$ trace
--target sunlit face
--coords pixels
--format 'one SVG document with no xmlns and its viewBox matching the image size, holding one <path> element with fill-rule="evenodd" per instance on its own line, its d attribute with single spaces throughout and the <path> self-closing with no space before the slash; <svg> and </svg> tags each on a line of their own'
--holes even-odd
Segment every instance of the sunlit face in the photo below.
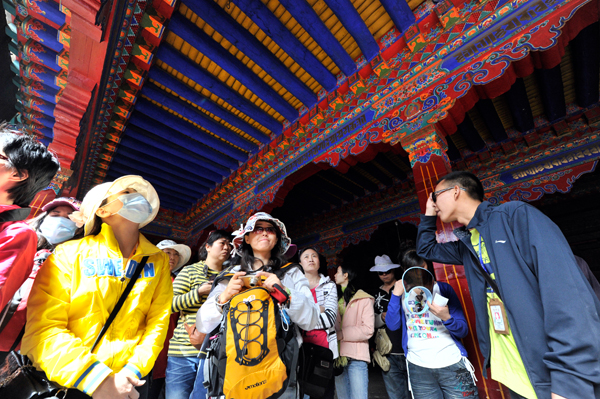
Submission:
<svg viewBox="0 0 600 399">
<path fill-rule="evenodd" d="M 212 245 L 206 244 L 207 258 L 210 258 L 222 264 L 224 262 L 229 258 L 232 247 L 230 241 L 225 238 L 221 238 L 212 243 Z"/>
<path fill-rule="evenodd" d="M 177 266 L 180 260 L 180 256 L 179 252 L 172 248 L 166 248 L 162 250 L 169 256 L 169 266 L 171 271 L 173 271 Z"/>
<path fill-rule="evenodd" d="M 49 211 L 48 212 L 48 216 L 53 217 L 62 217 L 67 218 L 68 216 L 74 212 L 72 207 L 64 205 L 62 205 L 54 208 Z"/>
<path fill-rule="evenodd" d="M 335 281 L 337 285 L 343 285 L 348 283 L 348 273 L 343 273 L 342 267 L 338 266 L 336 274 L 334 276 Z"/>
<path fill-rule="evenodd" d="M 254 252 L 262 252 L 271 251 L 277 243 L 277 237 L 276 232 L 277 227 L 266 221 L 257 221 L 254 230 L 245 235 L 244 238 L 245 242 L 250 245 Z"/>
<path fill-rule="evenodd" d="M 317 273 L 319 269 L 320 265 L 319 256 L 317 252 L 311 249 L 308 249 L 301 254 L 300 259 L 300 263 L 303 269 L 306 274 L 313 273 Z"/>
<path fill-rule="evenodd" d="M 106 198 L 105 205 L 99 208 L 97 212 L 97 215 L 103 218 L 108 217 L 114 215 L 123 207 L 123 203 L 117 198 L 120 196 L 126 194 L 136 193 L 137 191 L 132 188 L 128 188 L 115 194 L 111 195 Z"/>
<path fill-rule="evenodd" d="M 0 150 L 0 186 L 3 190 L 7 190 L 13 187 L 20 181 L 25 180 L 28 176 L 28 171 L 25 170 L 19 175 L 18 171 L 13 167 L 11 162 L 5 154 L 3 150 Z"/>
</svg>

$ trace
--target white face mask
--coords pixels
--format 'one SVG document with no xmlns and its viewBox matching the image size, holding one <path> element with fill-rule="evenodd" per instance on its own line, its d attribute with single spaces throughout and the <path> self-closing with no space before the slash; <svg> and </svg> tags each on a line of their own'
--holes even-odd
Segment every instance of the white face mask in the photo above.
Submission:
<svg viewBox="0 0 600 399">
<path fill-rule="evenodd" d="M 429 310 L 428 300 L 430 303 L 433 297 L 430 289 L 426 286 L 433 287 L 434 279 L 433 275 L 428 270 L 421 267 L 413 267 L 406 270 L 403 275 L 402 280 L 405 289 L 404 300 L 404 306 L 410 313 L 417 314 L 422 314 Z"/>
<path fill-rule="evenodd" d="M 77 228 L 75 222 L 71 221 L 70 219 L 58 216 L 47 216 L 38 228 L 40 232 L 50 244 L 55 245 L 70 239 L 73 237 Z"/>
<path fill-rule="evenodd" d="M 115 201 L 118 200 L 123 204 L 122 208 L 115 213 L 134 223 L 142 223 L 148 219 L 152 213 L 153 209 L 149 202 L 139 193 L 130 193 L 121 195 L 116 199 L 105 205 L 106 206 Z"/>
</svg>

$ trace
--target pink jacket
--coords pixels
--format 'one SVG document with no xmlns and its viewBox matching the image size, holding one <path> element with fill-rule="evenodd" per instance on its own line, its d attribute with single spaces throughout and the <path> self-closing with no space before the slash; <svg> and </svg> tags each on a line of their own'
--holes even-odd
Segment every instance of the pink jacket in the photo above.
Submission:
<svg viewBox="0 0 600 399">
<path fill-rule="evenodd" d="M 348 303 L 342 320 L 340 320 L 339 312 L 336 324 L 336 330 L 338 338 L 340 341 L 340 356 L 345 356 L 352 359 L 370 362 L 370 357 L 368 340 L 374 333 L 374 298 L 362 290 L 358 290 Z"/>
</svg>

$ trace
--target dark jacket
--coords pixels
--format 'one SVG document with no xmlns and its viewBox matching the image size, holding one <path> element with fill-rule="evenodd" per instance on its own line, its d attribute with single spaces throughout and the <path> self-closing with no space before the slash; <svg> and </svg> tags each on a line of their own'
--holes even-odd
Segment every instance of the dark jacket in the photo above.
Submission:
<svg viewBox="0 0 600 399">
<path fill-rule="evenodd" d="M 454 290 L 449 284 L 441 282 L 437 282 L 441 295 L 449 299 L 448 305 L 451 318 L 443 323 L 458 347 L 463 357 L 467 357 L 467 352 L 460 340 L 468 334 L 468 325 L 462 309 L 461 303 Z M 387 327 L 394 331 L 402 328 L 402 345 L 404 353 L 408 354 L 407 343 L 408 345 L 408 334 L 406 326 L 406 319 L 402 304 L 401 297 L 392 294 L 388 308 L 388 312 L 386 316 Z"/>
<path fill-rule="evenodd" d="M 480 348 L 485 358 L 485 366 L 489 367 L 490 347 L 486 286 L 479 261 L 470 241 L 470 229 L 477 228 L 485 243 L 501 296 L 504 302 L 511 331 L 531 382 L 539 398 L 549 398 L 552 392 L 570 398 L 600 398 L 600 303 L 579 269 L 569 246 L 560 229 L 546 216 L 530 205 L 514 201 L 494 207 L 486 201 L 481 204 L 467 227 L 458 228 L 453 232 L 460 241 L 441 244 L 436 243 L 436 216 L 422 216 L 418 231 L 417 253 L 424 258 L 441 263 L 463 264 L 476 314 L 477 332 Z"/>
</svg>

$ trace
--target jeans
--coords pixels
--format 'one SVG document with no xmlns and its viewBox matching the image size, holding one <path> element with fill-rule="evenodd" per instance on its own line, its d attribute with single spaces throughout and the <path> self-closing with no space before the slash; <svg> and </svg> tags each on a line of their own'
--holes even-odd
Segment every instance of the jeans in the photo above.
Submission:
<svg viewBox="0 0 600 399">
<path fill-rule="evenodd" d="M 368 399 L 368 372 L 367 363 L 363 361 L 351 359 L 348 359 L 348 365 L 343 370 L 342 374 L 335 377 L 335 382 L 338 399 Z"/>
<path fill-rule="evenodd" d="M 406 363 L 406 359 L 404 355 L 397 355 L 391 354 L 386 357 L 390 363 L 390 368 L 388 372 L 382 372 L 384 382 L 389 399 L 407 399 L 411 398 L 408 387 L 408 379 Z"/>
<path fill-rule="evenodd" d="M 194 387 L 194 381 L 195 381 L 200 359 L 194 356 L 184 357 L 174 357 L 169 356 L 167 361 L 166 378 L 165 384 L 166 388 L 165 399 L 188 399 Z"/>
<path fill-rule="evenodd" d="M 189 398 L 192 399 L 206 399 L 207 395 L 207 390 L 203 384 L 204 380 L 204 376 L 205 358 L 202 358 L 199 365 L 192 392 Z"/>
<path fill-rule="evenodd" d="M 413 395 L 415 399 L 449 399 L 478 398 L 478 393 L 472 377 L 469 371 L 466 367 L 463 358 L 460 361 L 447 367 L 434 369 L 421 367 L 408 362 L 409 377 Z"/>
</svg>

